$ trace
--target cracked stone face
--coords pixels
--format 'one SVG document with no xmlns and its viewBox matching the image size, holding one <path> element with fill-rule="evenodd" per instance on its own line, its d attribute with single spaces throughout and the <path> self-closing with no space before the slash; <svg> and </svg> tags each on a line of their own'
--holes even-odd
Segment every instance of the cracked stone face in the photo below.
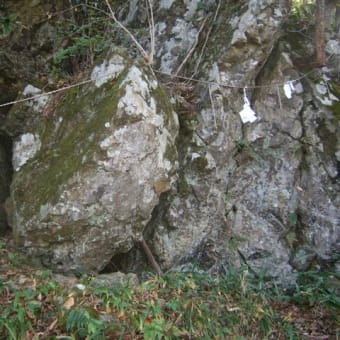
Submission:
<svg viewBox="0 0 340 340">
<path fill-rule="evenodd" d="M 176 175 L 176 148 L 174 144 L 178 128 L 177 118 L 158 83 L 143 65 L 135 64 L 119 55 L 114 55 L 93 69 L 92 76 L 93 83 L 85 87 L 81 96 L 67 93 L 50 119 L 41 120 L 32 131 L 21 135 L 14 147 L 14 156 L 16 171 L 12 186 L 12 199 L 15 212 L 13 226 L 16 242 L 32 255 L 41 257 L 44 264 L 55 270 L 67 272 L 99 272 L 116 253 L 126 252 L 138 242 L 154 208 L 158 203 L 160 194 L 170 189 Z"/>
<path fill-rule="evenodd" d="M 124 258 L 124 270 L 145 270 L 145 260 L 134 245 L 143 233 L 158 263 L 165 269 L 194 265 L 212 273 L 220 273 L 230 266 L 246 264 L 258 273 L 274 277 L 281 283 L 293 283 L 297 270 L 306 270 L 326 263 L 340 269 L 337 257 L 340 251 L 339 186 L 340 141 L 338 112 L 339 92 L 333 82 L 339 73 L 336 29 L 327 29 L 326 51 L 330 57 L 327 66 L 311 75 L 295 66 L 295 56 L 314 55 L 314 45 L 299 35 L 284 32 L 287 12 L 291 11 L 287 0 L 257 0 L 226 2 L 188 0 L 180 1 L 162 0 L 154 4 L 156 51 L 154 69 L 167 73 L 175 73 L 183 62 L 179 74 L 196 79 L 191 82 L 160 77 L 171 90 L 165 93 L 149 69 L 119 53 L 114 53 L 90 71 L 93 83 L 62 97 L 48 118 L 41 118 L 42 107 L 16 105 L 11 111 L 7 133 L 15 139 L 15 166 L 17 170 L 12 187 L 14 231 L 17 242 L 34 255 L 42 257 L 46 265 L 59 270 L 98 271 L 115 255 Z M 143 2 L 132 0 L 123 5 L 122 20 L 132 27 L 141 29 Z M 147 48 L 149 39 L 147 31 L 137 33 Z M 174 104 L 180 114 L 180 127 L 177 140 L 178 122 L 170 103 Z M 28 86 L 26 94 L 41 91 Z"/>
<path fill-rule="evenodd" d="M 317 86 L 298 80 L 290 84 L 289 80 L 300 79 L 300 74 L 291 61 L 291 50 L 284 43 L 275 50 L 274 46 L 281 31 L 281 26 L 288 4 L 284 1 L 249 1 L 248 5 L 239 7 L 239 12 L 228 13 L 228 9 L 221 7 L 219 17 L 228 18 L 232 31 L 228 39 L 223 31 L 217 29 L 209 39 L 211 43 L 205 53 L 206 68 L 202 70 L 201 79 L 212 81 L 211 85 L 195 84 L 195 91 L 198 95 L 198 121 L 192 129 L 192 138 L 179 148 L 182 157 L 180 165 L 182 170 L 176 191 L 172 192 L 166 206 L 166 213 L 154 221 L 153 248 L 161 264 L 166 268 L 196 261 L 206 269 L 217 272 L 224 266 L 246 263 L 259 272 L 266 270 L 267 274 L 277 278 L 280 282 L 293 283 L 295 269 L 307 268 L 316 259 L 330 259 L 339 249 L 339 217 L 336 213 L 339 202 L 337 172 L 334 167 L 340 138 L 334 136 L 334 116 L 322 105 L 330 104 L 331 95 L 321 81 Z M 246 90 L 249 107 L 258 119 L 242 124 L 239 114 L 245 105 L 244 92 Z M 161 29 L 160 39 L 177 29 L 156 21 Z M 166 51 L 158 50 L 161 61 L 169 59 Z M 192 59 L 187 67 L 188 74 L 193 71 L 196 59 Z M 257 84 L 259 88 L 244 89 L 244 84 Z M 323 142 L 319 136 L 322 129 L 323 138 L 332 139 L 332 143 Z M 218 36 L 226 37 L 219 45 Z M 323 152 L 326 144 L 329 152 Z M 315 109 L 309 105 L 311 99 Z M 231 85 L 223 87 L 219 83 Z"/>
</svg>

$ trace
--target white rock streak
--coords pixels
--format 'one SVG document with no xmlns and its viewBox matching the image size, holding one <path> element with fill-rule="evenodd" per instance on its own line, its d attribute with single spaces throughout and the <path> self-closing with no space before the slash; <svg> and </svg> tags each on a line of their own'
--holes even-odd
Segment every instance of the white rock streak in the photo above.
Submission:
<svg viewBox="0 0 340 340">
<path fill-rule="evenodd" d="M 48 101 L 48 96 L 42 95 L 43 96 L 38 96 L 38 97 L 27 102 L 28 106 L 32 107 L 35 112 L 39 112 L 44 108 Z M 42 94 L 42 90 L 33 86 L 29 84 L 28 84 L 23 91 L 23 96 L 35 96 L 41 94 Z"/>
<path fill-rule="evenodd" d="M 108 62 L 106 61 L 98 66 L 95 66 L 92 72 L 91 76 L 91 80 L 95 82 L 95 86 L 98 87 L 102 86 L 105 83 L 111 79 L 113 79 L 117 77 L 121 72 L 124 68 L 125 66 L 123 58 L 120 56 L 116 55 L 111 58 Z"/>
<path fill-rule="evenodd" d="M 18 141 L 14 143 L 13 152 L 13 160 L 12 160 L 15 171 L 19 171 L 22 166 L 30 159 L 34 156 L 41 146 L 41 142 L 40 141 L 39 136 L 27 133 L 22 135 Z"/>
</svg>

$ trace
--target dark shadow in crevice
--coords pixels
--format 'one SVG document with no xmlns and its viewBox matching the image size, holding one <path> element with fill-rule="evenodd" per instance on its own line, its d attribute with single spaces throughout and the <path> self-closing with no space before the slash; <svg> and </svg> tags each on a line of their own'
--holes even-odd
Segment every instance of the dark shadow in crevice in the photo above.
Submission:
<svg viewBox="0 0 340 340">
<path fill-rule="evenodd" d="M 138 275 L 142 275 L 146 272 L 153 272 L 153 268 L 149 265 L 148 259 L 141 246 L 137 241 L 133 248 L 131 248 L 128 252 L 124 253 L 120 253 L 113 256 L 110 261 L 100 273 L 101 274 L 105 274 L 117 272 L 130 273 L 132 272 Z M 153 210 L 151 219 L 145 228 L 143 234 L 144 240 L 147 242 L 150 249 L 154 256 L 152 244 L 152 240 L 155 228 L 161 221 L 164 222 L 164 214 L 166 211 L 169 204 L 168 195 L 167 193 L 163 193 L 160 197 L 159 203 Z M 157 260 L 156 256 L 155 258 L 156 262 Z"/>
<path fill-rule="evenodd" d="M 132 272 L 141 277 L 146 273 L 154 272 L 154 268 L 150 264 L 148 259 L 140 243 L 137 241 L 132 249 L 125 253 L 120 253 L 113 256 L 110 261 L 100 273 L 101 274 L 105 274 L 117 272 L 130 273 Z M 173 191 L 169 191 L 161 194 L 159 198 L 159 202 L 153 210 L 151 218 L 144 229 L 143 233 L 143 237 L 156 261 L 161 266 L 154 251 L 153 242 L 155 232 L 160 224 L 167 229 L 171 229 L 167 222 L 166 214 L 172 201 Z M 190 121 L 192 118 L 188 112 L 188 116 L 184 113 L 179 115 L 180 129 L 175 143 L 178 151 L 178 160 L 180 164 L 179 177 L 184 176 L 182 173 L 183 166 L 187 152 L 188 147 L 192 138 L 193 130 L 190 126 Z M 177 183 L 177 189 L 174 190 L 182 194 L 186 194 L 180 191 L 180 183 Z M 177 107 L 177 111 L 182 109 Z"/>
<path fill-rule="evenodd" d="M 138 275 L 146 271 L 150 271 L 150 268 L 147 262 L 147 258 L 143 253 L 140 247 L 136 244 L 132 249 L 125 253 L 120 253 L 113 256 L 110 261 L 98 274 L 106 274 L 118 272 L 121 272 L 125 274 L 130 273 L 134 273 Z"/>
<path fill-rule="evenodd" d="M 12 179 L 13 174 L 12 159 L 12 141 L 10 137 L 4 133 L 0 133 L 0 235 L 2 235 L 9 231 L 8 216 L 11 212 L 9 211 L 8 206 L 5 202 L 10 195 L 10 186 Z"/>
</svg>

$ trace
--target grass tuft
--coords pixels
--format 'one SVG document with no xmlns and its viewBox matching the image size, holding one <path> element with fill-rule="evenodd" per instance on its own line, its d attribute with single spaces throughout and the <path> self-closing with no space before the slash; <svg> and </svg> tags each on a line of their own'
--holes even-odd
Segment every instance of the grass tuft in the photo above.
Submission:
<svg viewBox="0 0 340 340">
<path fill-rule="evenodd" d="M 301 273 L 295 286 L 287 289 L 277 287 L 273 282 L 249 276 L 247 268 L 231 269 L 223 276 L 213 277 L 201 272 L 170 272 L 161 276 L 155 276 L 135 287 L 123 286 L 114 288 L 93 286 L 86 278 L 80 279 L 64 277 L 62 281 L 57 280 L 58 276 L 30 265 L 23 256 L 6 249 L 5 242 L 0 244 L 0 334 L 6 339 L 176 339 L 265 339 L 340 338 L 339 323 L 339 278 L 336 274 L 313 271 Z M 77 289 L 77 285 L 84 288 Z"/>
</svg>

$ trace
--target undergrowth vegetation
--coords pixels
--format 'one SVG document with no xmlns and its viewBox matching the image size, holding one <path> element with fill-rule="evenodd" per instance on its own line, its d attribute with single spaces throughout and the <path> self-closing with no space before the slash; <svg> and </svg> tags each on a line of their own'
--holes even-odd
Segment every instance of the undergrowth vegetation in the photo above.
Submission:
<svg viewBox="0 0 340 340">
<path fill-rule="evenodd" d="M 223 276 L 213 277 L 201 272 L 176 272 L 168 273 L 163 276 L 150 276 L 150 279 L 135 286 L 126 285 L 114 288 L 94 285 L 89 277 L 79 278 L 63 277 L 63 281 L 51 272 L 31 266 L 23 256 L 7 249 L 2 242 L 0 261 L 0 333 L 4 339 L 233 339 L 297 339 L 322 335 L 322 339 L 340 338 L 338 313 L 340 308 L 339 287 L 339 277 L 329 273 L 309 272 L 299 275 L 296 286 L 288 289 L 279 288 L 272 282 L 259 279 L 252 279 L 248 274 L 247 268 L 231 269 Z"/>
<path fill-rule="evenodd" d="M 67 71 L 72 74 L 76 74 L 82 70 L 92 65 L 96 56 L 108 49 L 112 43 L 112 39 L 114 35 L 114 27 L 103 8 L 99 7 L 95 1 L 88 1 L 82 4 L 79 0 L 74 0 L 69 3 L 73 6 L 56 22 L 58 35 L 58 40 L 61 40 L 60 47 L 54 52 L 53 67 L 53 72 L 55 76 L 61 75 L 63 71 Z"/>
<path fill-rule="evenodd" d="M 62 77 L 67 74 L 75 75 L 93 65 L 96 58 L 105 52 L 111 47 L 115 45 L 124 46 L 129 46 L 129 49 L 133 51 L 131 44 L 131 36 L 136 48 L 143 51 L 142 55 L 146 53 L 134 36 L 144 35 L 147 29 L 126 28 L 114 15 L 114 11 L 109 3 L 104 1 L 88 0 L 84 2 L 79 0 L 70 0 L 70 7 L 60 18 L 56 23 L 58 30 L 58 38 L 59 42 L 56 46 L 60 46 L 54 53 L 52 72 L 55 78 Z M 127 9 L 127 2 L 122 8 L 125 13 Z M 154 41 L 153 35 L 150 42 L 153 47 Z M 151 3 L 149 1 L 150 9 L 152 15 Z M 152 30 L 154 28 L 152 23 Z"/>
</svg>

